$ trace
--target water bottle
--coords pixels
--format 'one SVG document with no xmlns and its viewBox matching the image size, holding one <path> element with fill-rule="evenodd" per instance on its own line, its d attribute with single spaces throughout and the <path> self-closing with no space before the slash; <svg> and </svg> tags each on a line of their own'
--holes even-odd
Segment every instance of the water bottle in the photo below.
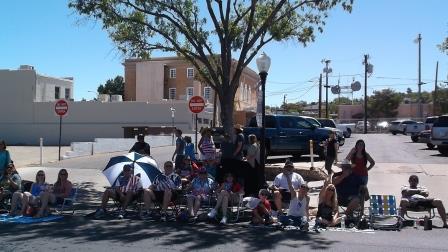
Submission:
<svg viewBox="0 0 448 252">
<path fill-rule="evenodd" d="M 347 228 L 345 226 L 345 217 L 342 217 L 341 222 L 341 228 L 343 229 Z"/>
</svg>

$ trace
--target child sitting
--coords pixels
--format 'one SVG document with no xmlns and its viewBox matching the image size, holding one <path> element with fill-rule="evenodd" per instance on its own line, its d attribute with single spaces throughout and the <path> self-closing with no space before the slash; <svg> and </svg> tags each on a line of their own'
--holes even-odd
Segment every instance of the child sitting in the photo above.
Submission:
<svg viewBox="0 0 448 252">
<path fill-rule="evenodd" d="M 273 219 L 271 215 L 271 207 L 270 203 L 268 199 L 269 194 L 268 190 L 262 188 L 259 192 L 258 197 L 259 201 L 255 208 L 252 211 L 253 215 L 252 216 L 252 224 L 256 225 L 263 224 L 267 224 L 265 225 L 271 224 L 273 223 Z"/>
<path fill-rule="evenodd" d="M 225 225 L 227 222 L 227 209 L 229 202 L 238 202 L 240 196 L 243 192 L 243 188 L 239 183 L 234 180 L 234 176 L 229 172 L 225 177 L 225 181 L 221 184 L 217 190 L 218 194 L 216 206 L 208 214 L 208 218 L 214 218 L 221 206 L 223 217 L 220 223 Z"/>
</svg>

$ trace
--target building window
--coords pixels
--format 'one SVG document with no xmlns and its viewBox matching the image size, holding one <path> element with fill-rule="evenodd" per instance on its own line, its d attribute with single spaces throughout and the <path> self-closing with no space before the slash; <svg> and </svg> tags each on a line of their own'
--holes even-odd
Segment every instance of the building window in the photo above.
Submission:
<svg viewBox="0 0 448 252">
<path fill-rule="evenodd" d="M 186 99 L 188 100 L 192 97 L 194 92 L 194 88 L 192 87 L 187 87 L 186 90 Z"/>
<path fill-rule="evenodd" d="M 169 70 L 170 76 L 170 78 L 176 78 L 176 69 L 174 68 L 175 69 L 171 69 Z"/>
<path fill-rule="evenodd" d="M 194 69 L 192 68 L 187 68 L 187 78 L 194 78 Z"/>
<path fill-rule="evenodd" d="M 55 87 L 55 99 L 60 99 L 60 87 Z"/>
<path fill-rule="evenodd" d="M 174 100 L 176 97 L 176 88 L 169 88 L 169 99 Z"/>
<path fill-rule="evenodd" d="M 205 100 L 211 100 L 211 91 L 212 91 L 211 87 L 204 87 L 204 95 L 203 95 Z"/>
<path fill-rule="evenodd" d="M 65 99 L 68 99 L 66 100 L 70 99 L 70 88 L 66 88 L 65 91 Z"/>
</svg>

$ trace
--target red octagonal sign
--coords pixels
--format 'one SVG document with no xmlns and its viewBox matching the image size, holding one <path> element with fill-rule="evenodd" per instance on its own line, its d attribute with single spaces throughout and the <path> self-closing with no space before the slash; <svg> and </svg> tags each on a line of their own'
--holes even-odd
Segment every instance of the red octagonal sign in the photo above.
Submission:
<svg viewBox="0 0 448 252">
<path fill-rule="evenodd" d="M 203 111 L 205 106 L 205 99 L 200 96 L 194 96 L 190 98 L 189 103 L 189 108 L 192 113 L 199 113 Z"/>
<path fill-rule="evenodd" d="M 56 114 L 60 116 L 64 116 L 67 113 L 68 109 L 68 103 L 64 100 L 58 100 L 55 105 L 55 110 Z"/>
</svg>

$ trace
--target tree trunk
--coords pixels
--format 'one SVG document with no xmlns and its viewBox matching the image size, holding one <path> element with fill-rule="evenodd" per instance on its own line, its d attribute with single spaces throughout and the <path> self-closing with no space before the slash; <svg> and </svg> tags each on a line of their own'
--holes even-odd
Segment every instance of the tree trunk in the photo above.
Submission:
<svg viewBox="0 0 448 252">
<path fill-rule="evenodd" d="M 232 92 L 229 90 L 224 90 L 223 95 L 223 97 L 220 97 L 219 102 L 220 100 L 221 109 L 220 113 L 221 117 L 221 121 L 223 126 L 224 131 L 227 133 L 231 136 L 233 135 L 233 108 L 234 106 Z"/>
</svg>

